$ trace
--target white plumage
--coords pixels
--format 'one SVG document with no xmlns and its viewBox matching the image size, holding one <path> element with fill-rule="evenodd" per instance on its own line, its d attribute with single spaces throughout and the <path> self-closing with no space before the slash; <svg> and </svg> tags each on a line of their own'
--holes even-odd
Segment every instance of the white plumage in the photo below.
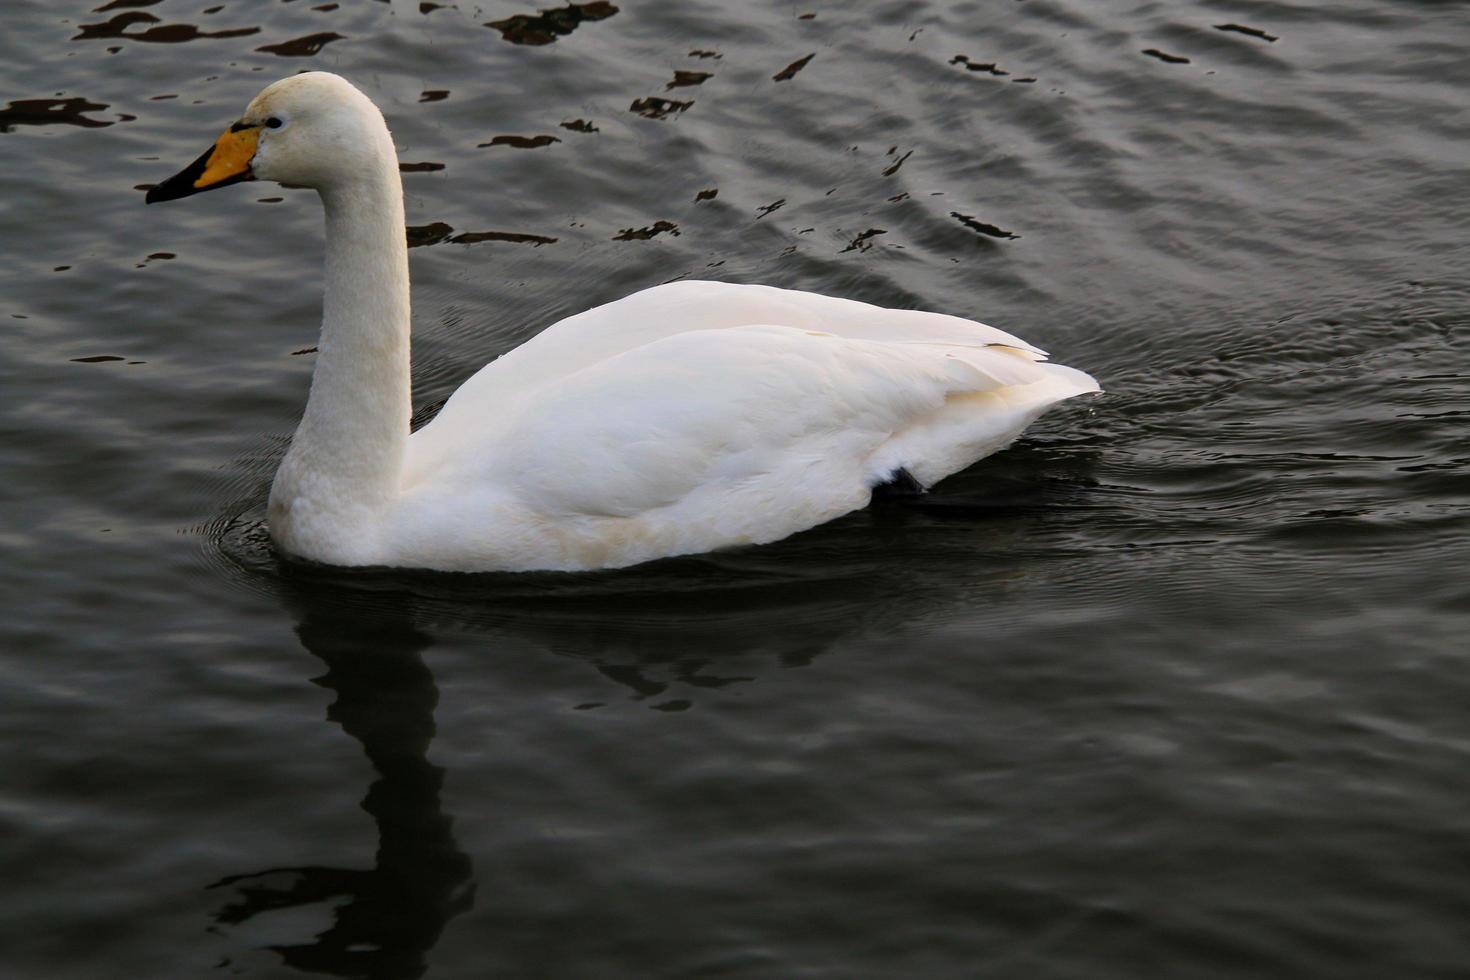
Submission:
<svg viewBox="0 0 1470 980">
<path fill-rule="evenodd" d="M 1090 375 L 1046 361 L 1040 349 L 995 328 L 944 314 L 891 310 L 833 297 L 761 286 L 689 281 L 654 287 L 561 321 L 476 373 L 454 394 L 431 423 L 408 436 L 408 285 L 400 187 L 391 138 L 372 103 L 338 76 L 313 72 L 277 82 L 253 101 L 242 122 L 283 118 L 287 125 L 261 129 L 253 175 L 317 187 L 327 210 L 327 285 L 321 348 L 306 414 L 271 491 L 271 535 L 288 553 L 325 562 L 467 570 L 593 569 L 779 539 L 867 505 L 872 489 L 902 467 L 926 487 L 1006 445 L 1044 411 L 1066 398 L 1099 390 Z"/>
</svg>

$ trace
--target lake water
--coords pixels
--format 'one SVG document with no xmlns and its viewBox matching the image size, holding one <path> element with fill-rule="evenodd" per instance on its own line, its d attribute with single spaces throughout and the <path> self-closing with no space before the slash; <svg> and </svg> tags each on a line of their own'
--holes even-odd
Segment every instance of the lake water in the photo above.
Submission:
<svg viewBox="0 0 1470 980">
<path fill-rule="evenodd" d="M 1470 11 L 1463 3 L 1048 0 L 964 2 L 621 0 L 584 4 L 151 0 L 9 1 L 0 17 L 3 297 L 0 571 L 0 976 L 17 977 L 835 978 L 1451 977 L 1470 969 L 1470 272 Z M 404 160 L 415 286 L 415 406 L 425 418 L 471 372 L 562 316 L 678 276 L 760 282 L 975 317 L 1015 332 L 1101 379 L 1107 395 L 1054 412 L 1011 449 L 948 481 L 919 505 L 873 508 L 775 545 L 594 575 L 345 575 L 281 565 L 262 530 L 264 494 L 306 397 L 320 300 L 321 213 L 313 195 L 258 182 L 146 210 L 142 190 L 195 159 L 265 83 L 309 67 L 344 73 L 384 108 Z"/>
</svg>

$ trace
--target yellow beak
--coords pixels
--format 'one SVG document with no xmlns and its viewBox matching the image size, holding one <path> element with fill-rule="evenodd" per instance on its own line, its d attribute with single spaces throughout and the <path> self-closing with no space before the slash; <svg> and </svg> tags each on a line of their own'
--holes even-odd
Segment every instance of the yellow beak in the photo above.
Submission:
<svg viewBox="0 0 1470 980">
<path fill-rule="evenodd" d="M 215 145 L 182 171 L 150 189 L 145 198 L 146 203 L 172 200 L 254 178 L 249 166 L 256 152 L 259 130 L 258 126 L 236 123 L 217 140 Z"/>
</svg>

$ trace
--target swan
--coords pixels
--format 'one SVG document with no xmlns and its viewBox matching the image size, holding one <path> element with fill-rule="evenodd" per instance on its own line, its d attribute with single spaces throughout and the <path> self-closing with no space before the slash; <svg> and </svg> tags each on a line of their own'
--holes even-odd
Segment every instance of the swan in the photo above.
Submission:
<svg viewBox="0 0 1470 980">
<path fill-rule="evenodd" d="M 868 505 L 875 487 L 889 483 L 922 489 L 1009 444 L 1043 412 L 1067 398 L 1101 390 L 1091 375 L 1047 361 L 1042 350 L 994 327 L 944 314 L 882 308 L 846 299 L 757 285 L 685 280 L 652 287 L 560 321 L 469 377 L 431 422 L 411 435 L 409 275 L 401 179 L 391 135 L 375 103 L 344 78 L 316 70 L 271 83 L 197 161 L 146 193 L 150 204 L 258 178 L 317 190 L 325 210 L 325 287 L 320 342 L 306 407 L 270 490 L 267 520 L 272 541 L 288 556 L 338 566 L 387 566 L 458 571 L 584 570 L 627 566 L 663 557 L 772 542 Z"/>
</svg>

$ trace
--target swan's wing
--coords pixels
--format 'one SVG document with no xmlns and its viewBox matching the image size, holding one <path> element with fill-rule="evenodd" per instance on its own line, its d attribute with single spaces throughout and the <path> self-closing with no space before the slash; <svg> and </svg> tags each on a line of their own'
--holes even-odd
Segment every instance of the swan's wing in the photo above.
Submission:
<svg viewBox="0 0 1470 980">
<path fill-rule="evenodd" d="M 518 403 L 543 386 L 625 353 L 680 334 L 750 325 L 777 325 L 827 333 L 853 340 L 918 342 L 972 347 L 1005 346 L 1044 361 L 1045 352 L 1012 335 L 985 324 L 945 314 L 884 308 L 861 302 L 776 287 L 701 281 L 683 281 L 652 287 L 557 322 L 532 339 L 489 364 L 465 382 L 444 405 L 436 419 L 410 441 L 408 466 L 411 471 L 457 451 L 459 432 L 515 411 Z"/>
<path fill-rule="evenodd" d="M 497 404 L 513 401 L 525 392 L 609 358 L 677 334 L 750 325 L 777 325 L 824 332 L 851 339 L 927 342 L 972 346 L 1007 345 L 1044 357 L 1046 353 L 1016 337 L 988 325 L 945 314 L 889 309 L 853 300 L 767 286 L 700 281 L 682 281 L 649 288 L 557 322 L 472 376 L 444 406 L 443 413 L 481 412 Z"/>
<path fill-rule="evenodd" d="M 1045 363 L 1011 344 L 996 347 L 848 338 L 817 330 L 759 325 L 682 332 L 595 362 L 526 393 L 503 415 L 466 428 L 453 418 L 441 435 L 459 443 L 459 454 L 435 467 L 430 483 L 454 495 L 494 486 L 499 506 L 510 506 L 537 548 L 555 538 L 566 568 L 630 563 L 654 556 L 776 540 L 867 504 L 871 487 L 902 465 L 928 483 L 1007 443 L 1048 405 L 1097 386 L 1085 374 Z"/>
</svg>

